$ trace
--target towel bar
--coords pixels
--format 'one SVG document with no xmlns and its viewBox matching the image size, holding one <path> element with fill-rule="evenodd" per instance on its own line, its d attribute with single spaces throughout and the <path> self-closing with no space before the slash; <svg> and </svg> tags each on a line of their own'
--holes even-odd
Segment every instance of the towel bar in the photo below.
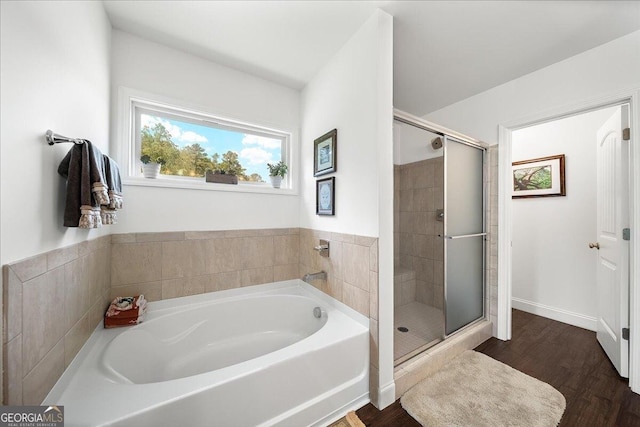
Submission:
<svg viewBox="0 0 640 427">
<path fill-rule="evenodd" d="M 72 143 L 80 145 L 84 144 L 84 140 L 79 138 L 71 138 L 56 134 L 50 130 L 46 130 L 45 137 L 49 145 L 53 145 L 57 143 Z"/>
</svg>

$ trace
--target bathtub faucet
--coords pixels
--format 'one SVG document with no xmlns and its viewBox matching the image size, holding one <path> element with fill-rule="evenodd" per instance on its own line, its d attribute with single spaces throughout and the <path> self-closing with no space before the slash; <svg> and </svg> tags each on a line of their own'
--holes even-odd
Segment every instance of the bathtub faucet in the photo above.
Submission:
<svg viewBox="0 0 640 427">
<path fill-rule="evenodd" d="M 308 273 L 303 276 L 302 280 L 308 283 L 311 281 L 320 279 L 325 280 L 327 279 L 327 274 L 324 270 L 319 272 L 313 273 Z"/>
</svg>

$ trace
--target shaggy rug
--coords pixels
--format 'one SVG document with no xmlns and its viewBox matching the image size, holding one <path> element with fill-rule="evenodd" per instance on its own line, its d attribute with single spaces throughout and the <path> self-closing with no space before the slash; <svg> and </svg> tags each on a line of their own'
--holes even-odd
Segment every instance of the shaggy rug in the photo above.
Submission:
<svg viewBox="0 0 640 427">
<path fill-rule="evenodd" d="M 423 380 L 404 394 L 401 399 L 402 407 L 414 418 L 424 426 L 434 427 L 469 426 L 492 426 L 554 427 L 558 425 L 566 406 L 565 397 L 550 385 L 529 376 L 483 354 L 469 350 L 454 359 L 433 375 Z"/>
</svg>

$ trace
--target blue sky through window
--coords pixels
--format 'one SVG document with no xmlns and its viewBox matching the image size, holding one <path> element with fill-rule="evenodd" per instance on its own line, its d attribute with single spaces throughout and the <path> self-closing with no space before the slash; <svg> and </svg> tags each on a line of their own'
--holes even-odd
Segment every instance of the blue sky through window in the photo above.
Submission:
<svg viewBox="0 0 640 427">
<path fill-rule="evenodd" d="M 146 114 L 141 114 L 141 127 L 147 126 L 152 127 L 159 122 L 168 130 L 172 137 L 172 141 L 180 148 L 197 143 L 201 145 L 209 156 L 219 152 L 220 156 L 228 151 L 233 151 L 237 153 L 241 164 L 246 170 L 246 176 L 255 173 L 260 174 L 264 181 L 268 181 L 269 172 L 266 163 L 278 163 L 282 156 L 280 139 L 272 138 L 194 124 Z"/>
</svg>

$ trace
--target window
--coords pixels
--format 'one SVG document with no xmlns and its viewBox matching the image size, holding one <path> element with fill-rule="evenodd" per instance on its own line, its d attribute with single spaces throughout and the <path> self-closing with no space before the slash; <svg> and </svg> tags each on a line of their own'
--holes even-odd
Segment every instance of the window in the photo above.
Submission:
<svg viewBox="0 0 640 427">
<path fill-rule="evenodd" d="M 130 125 L 125 152 L 129 154 L 125 184 L 231 190 L 270 190 L 268 163 L 274 164 L 282 161 L 291 167 L 291 133 L 221 118 L 209 114 L 133 96 L 126 90 L 128 96 L 125 96 L 127 105 L 121 105 L 127 109 Z M 148 156 L 153 161 L 163 164 L 160 179 L 152 180 L 142 178 L 142 156 Z M 237 175 L 239 185 L 213 184 L 204 182 L 207 170 Z M 283 181 L 282 189 L 292 189 L 291 172 Z"/>
</svg>

